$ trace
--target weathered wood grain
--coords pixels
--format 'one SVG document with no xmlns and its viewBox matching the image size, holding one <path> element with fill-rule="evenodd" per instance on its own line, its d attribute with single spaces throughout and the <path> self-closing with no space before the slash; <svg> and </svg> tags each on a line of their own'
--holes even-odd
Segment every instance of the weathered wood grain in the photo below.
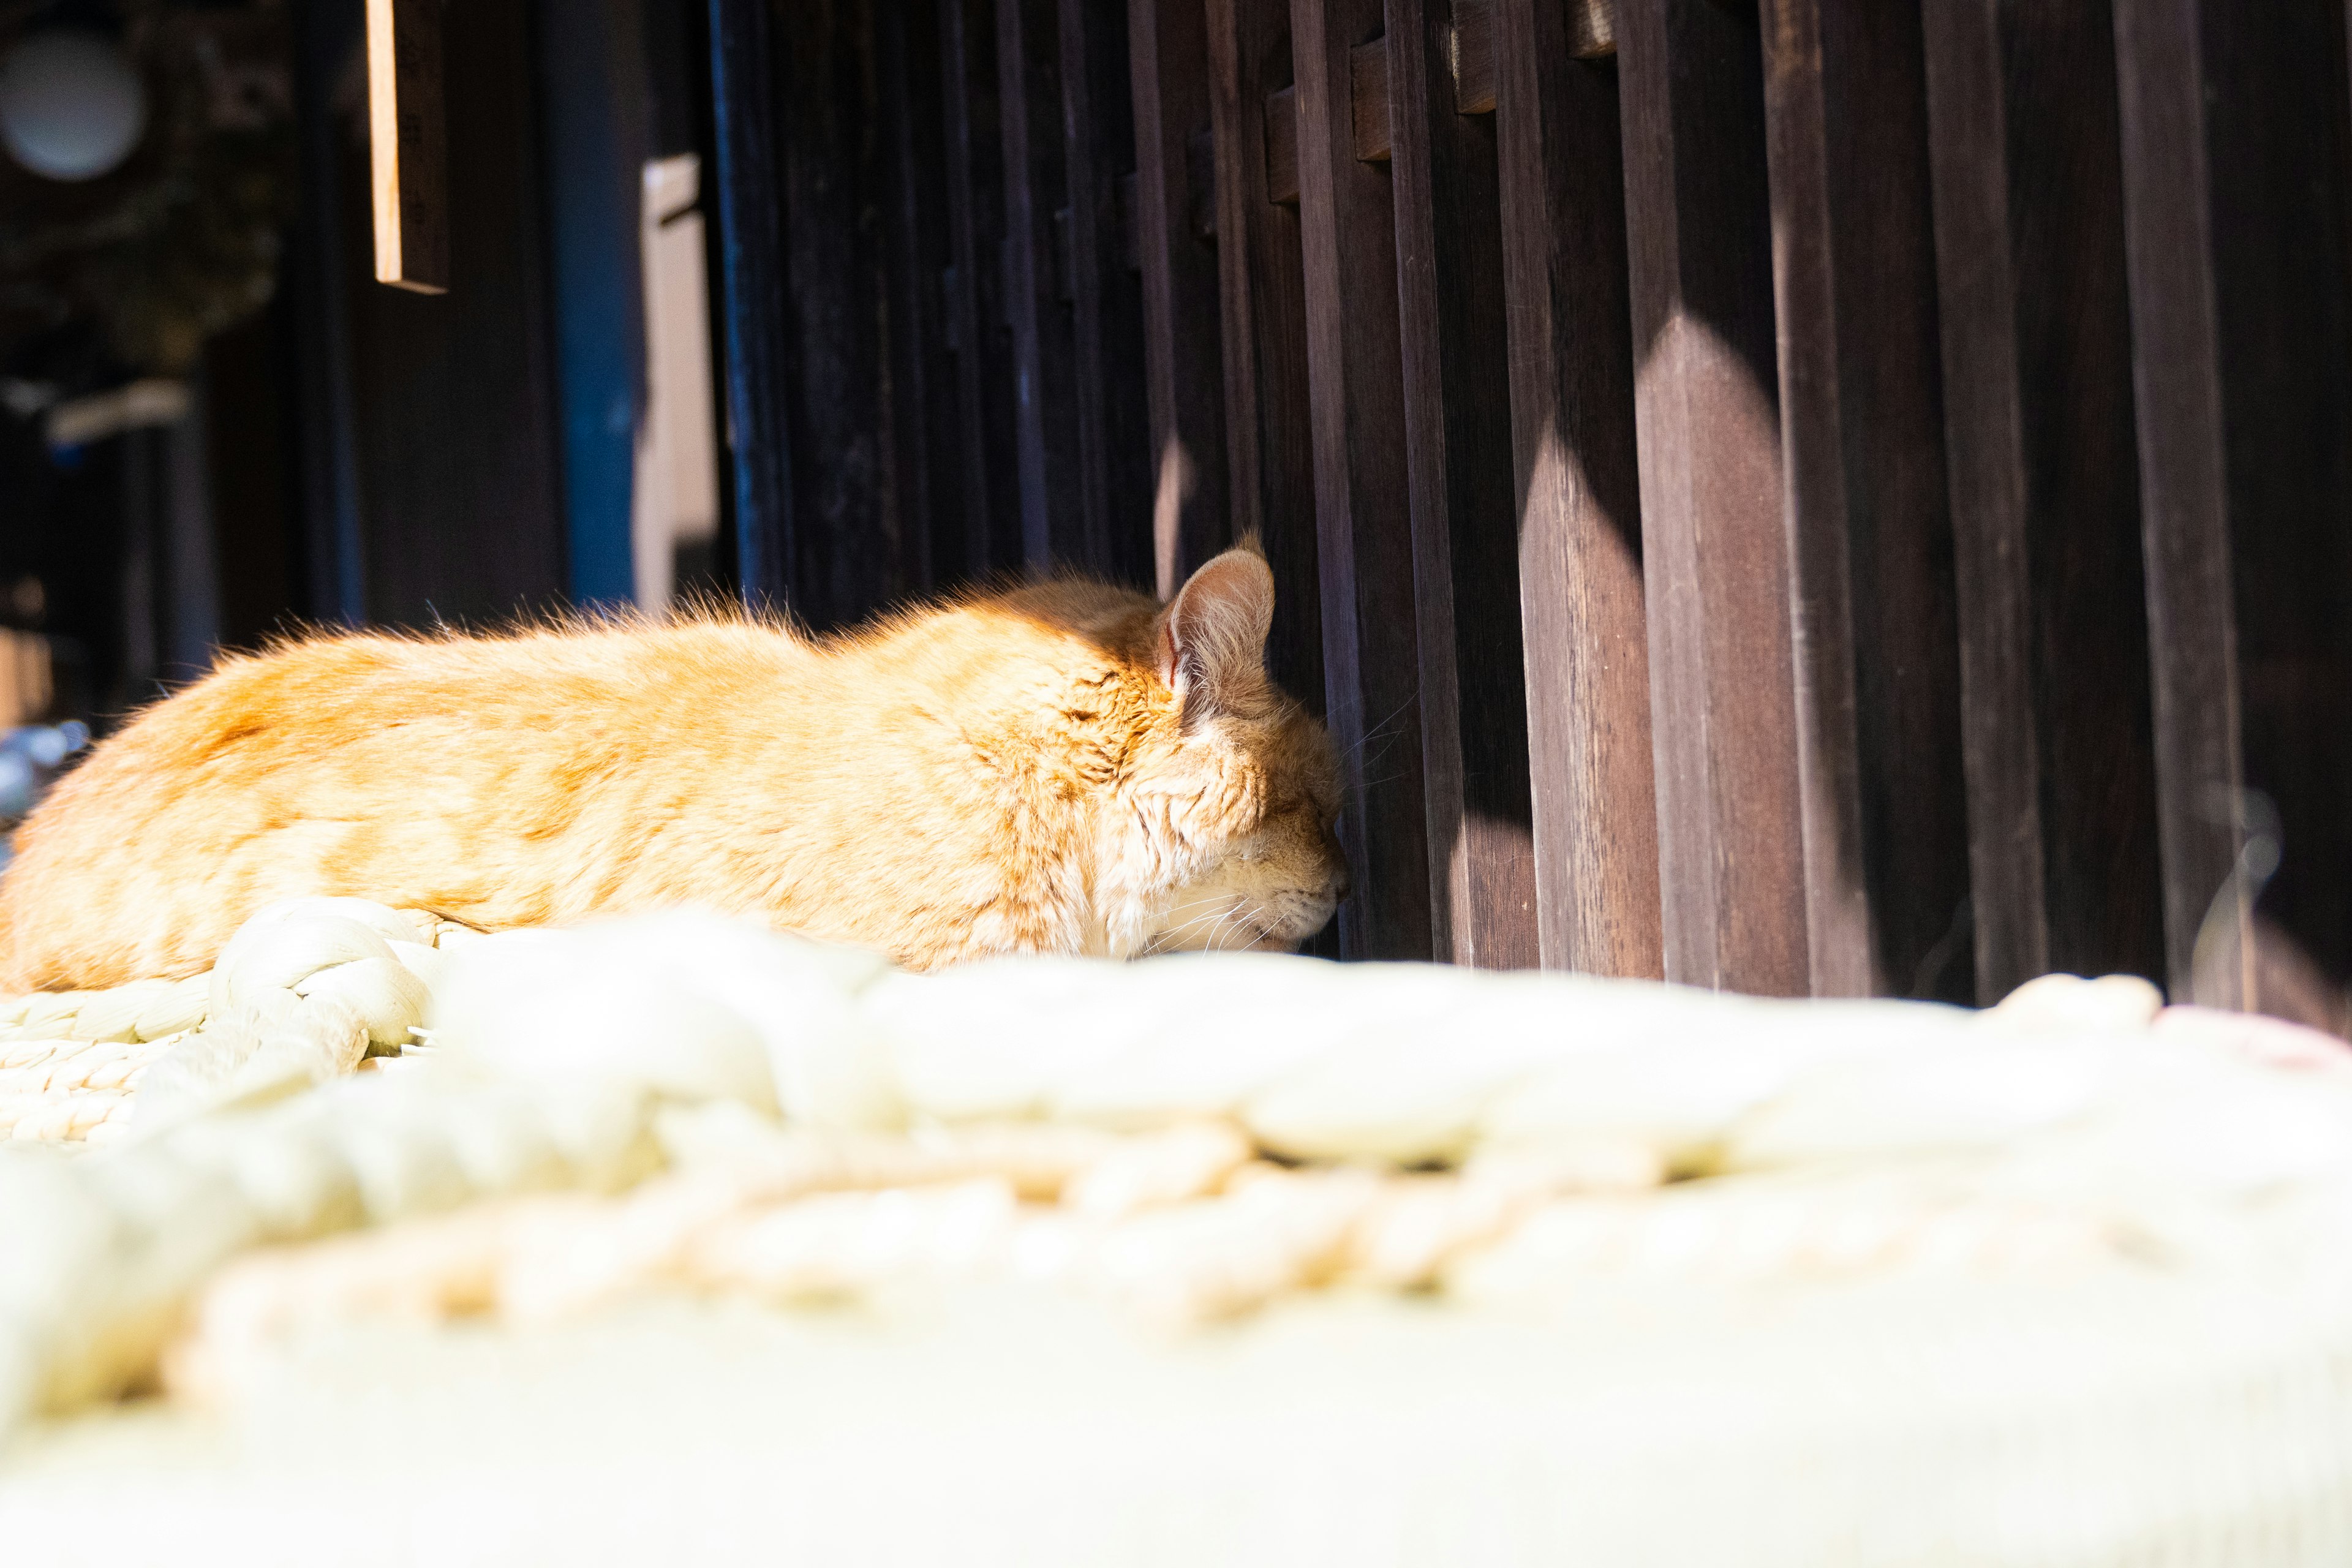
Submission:
<svg viewBox="0 0 2352 1568">
<path fill-rule="evenodd" d="M 888 368 L 888 465 L 898 544 L 894 576 L 898 594 L 924 593 L 965 576 L 966 509 L 972 500 L 960 483 L 959 416 L 941 281 L 950 261 L 938 12 L 931 6 L 891 5 L 877 11 L 875 63 L 884 147 L 880 214 L 884 233 Z"/>
<path fill-rule="evenodd" d="M 939 0 L 944 165 L 949 258 L 941 280 L 947 341 L 953 364 L 959 472 L 966 507 L 960 570 L 971 578 L 1018 566 L 1022 561 L 1021 497 L 1012 389 L 1017 375 L 1003 291 L 1003 249 L 1005 205 L 992 0 Z"/>
<path fill-rule="evenodd" d="M 2045 971 L 2162 973 L 2152 749 L 2111 27 L 2104 3 L 2018 9 L 1991 0 L 1956 0 L 1924 11 L 1949 482 L 1959 590 L 1964 747 L 1979 997 L 1990 1001 Z"/>
<path fill-rule="evenodd" d="M 2117 9 L 2116 29 L 2140 472 L 2143 483 L 2168 973 L 2176 997 L 2277 1013 L 2345 1033 L 2352 945 L 2352 622 L 2343 609 L 2352 584 L 2352 309 L 2345 287 L 2352 249 L 2352 173 L 2342 16 L 2334 3 L 2294 3 L 2252 9 L 2154 0 Z"/>
<path fill-rule="evenodd" d="M 1292 73 L 1288 9 L 1263 0 L 1206 0 L 1212 72 L 1213 198 L 1222 302 L 1221 318 L 1233 533 L 1260 539 L 1278 587 L 1268 655 L 1270 668 L 1286 689 L 1320 713 L 1325 690 L 1311 432 L 1308 407 L 1305 279 L 1298 211 L 1274 199 L 1268 182 L 1268 110 L 1271 95 L 1288 86 Z"/>
<path fill-rule="evenodd" d="M 1077 353 L 1074 316 L 1062 299 L 1055 216 L 1067 199 L 1057 0 L 997 0 L 997 47 L 1006 196 L 1005 294 L 1015 369 L 1013 395 L 1021 491 L 1024 564 L 1034 573 L 1062 563 L 1100 571 L 1108 567 L 1110 542 L 1099 510 L 1089 514 L 1079 433 Z"/>
<path fill-rule="evenodd" d="M 1348 796 L 1339 828 L 1357 890 L 1339 913 L 1342 952 L 1354 958 L 1427 958 L 1432 955 L 1412 532 L 1407 491 L 1392 185 L 1385 169 L 1355 157 L 1351 57 L 1355 44 L 1381 26 L 1381 0 L 1292 0 L 1292 28 L 1318 556 L 1322 592 L 1327 719 L 1342 755 Z"/>
<path fill-rule="evenodd" d="M 375 277 L 379 282 L 415 292 L 438 295 L 450 287 L 442 0 L 366 0 L 365 23 Z"/>
<path fill-rule="evenodd" d="M 1777 398 L 1760 47 L 1755 15 L 1704 0 L 1626 0 L 1617 13 L 1655 767 L 1665 977 L 1748 993 L 1802 994 L 1810 982 Z"/>
<path fill-rule="evenodd" d="M 1445 0 L 1390 0 L 1379 121 L 1389 132 L 1395 204 L 1406 461 L 1413 550 L 1433 925 L 1438 956 L 1494 968 L 1533 967 L 1539 960 L 1510 444 L 1511 382 L 1495 124 L 1454 111 L 1450 63 L 1452 27 Z M 1367 106 L 1360 89 L 1356 106 L 1360 156 Z"/>
<path fill-rule="evenodd" d="M 1151 582 L 1160 596 L 1170 597 L 1189 573 L 1229 542 L 1218 264 L 1212 209 L 1205 237 L 1201 232 L 1201 187 L 1213 174 L 1210 132 L 1210 71 L 1206 11 L 1197 0 L 1129 0 L 1129 21 L 1137 163 L 1135 227 L 1142 284 L 1144 339 L 1153 490 Z"/>
<path fill-rule="evenodd" d="M 1130 57 L 1125 7 L 1092 0 L 1060 0 L 1060 57 L 1067 226 L 1065 295 L 1069 304 L 1076 383 L 1080 492 L 1086 534 L 1099 552 L 1090 563 L 1103 574 L 1142 587 L 1153 584 L 1152 503 L 1141 278 L 1128 264 L 1119 193 L 1122 178 L 1135 166 L 1134 121 L 1129 89 Z"/>
<path fill-rule="evenodd" d="M 1506 261 L 1517 576 L 1525 629 L 1526 698 L 1542 962 L 1549 966 L 1621 975 L 1656 976 L 1663 973 L 1657 802 L 1650 719 L 1651 682 L 1643 559 L 1643 500 L 1636 453 L 1635 387 L 1617 72 L 1568 57 L 1559 9 L 1546 0 L 1502 0 L 1498 11 L 1500 218 Z"/>
<path fill-rule="evenodd" d="M 1762 5 L 1778 304 L 1786 515 L 1791 577 L 1811 989 L 1818 995 L 1927 994 L 1973 1000 L 1972 965 L 1945 940 L 1968 893 L 1967 807 L 1961 769 L 1956 592 L 1946 471 L 1920 20 L 1916 10 L 1862 0 L 1765 0 Z"/>
</svg>

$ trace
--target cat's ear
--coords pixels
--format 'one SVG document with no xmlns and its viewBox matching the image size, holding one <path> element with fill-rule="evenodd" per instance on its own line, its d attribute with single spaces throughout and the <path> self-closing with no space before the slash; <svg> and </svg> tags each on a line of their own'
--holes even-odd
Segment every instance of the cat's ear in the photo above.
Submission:
<svg viewBox="0 0 2352 1568">
<path fill-rule="evenodd" d="M 1218 702 L 1263 682 L 1265 646 L 1271 623 L 1275 586 L 1271 571 L 1262 555 L 1246 544 L 1223 552 L 1197 569 L 1160 617 L 1157 651 L 1159 674 L 1183 705 L 1188 719 L 1213 710 Z"/>
</svg>

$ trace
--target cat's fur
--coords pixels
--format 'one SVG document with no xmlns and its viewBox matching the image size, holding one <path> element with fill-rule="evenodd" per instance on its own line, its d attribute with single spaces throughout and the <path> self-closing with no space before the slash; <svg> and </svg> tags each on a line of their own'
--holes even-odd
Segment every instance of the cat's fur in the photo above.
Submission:
<svg viewBox="0 0 2352 1568">
<path fill-rule="evenodd" d="M 1274 586 L 1262 558 L 1242 548 L 1206 563 L 1170 605 L 1090 581 L 1059 580 L 906 613 L 856 634 L 821 640 L 744 617 L 537 628 L 500 637 L 326 636 L 237 658 L 144 713 L 98 749 L 26 823 L 0 892 L 0 992 L 92 986 L 200 972 L 242 921 L 268 901 L 299 894 L 357 895 L 493 930 L 688 902 L 754 916 L 780 929 L 875 946 L 918 968 L 1013 951 L 1127 956 L 1181 948 L 1292 947 L 1327 923 L 1345 884 L 1334 837 L 1338 773 L 1323 728 L 1270 682 L 1262 663 Z"/>
</svg>

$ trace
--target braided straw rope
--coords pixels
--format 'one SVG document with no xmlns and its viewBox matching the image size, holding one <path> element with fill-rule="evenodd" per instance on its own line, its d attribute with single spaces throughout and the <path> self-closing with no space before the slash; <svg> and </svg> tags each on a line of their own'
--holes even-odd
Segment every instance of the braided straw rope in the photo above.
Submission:
<svg viewBox="0 0 2352 1568">
<path fill-rule="evenodd" d="M 422 1017 L 443 942 L 474 934 L 417 911 L 393 910 L 363 900 L 311 899 L 275 905 L 239 931 L 211 971 L 179 981 L 147 980 L 108 990 L 41 994 L 0 1001 L 0 1140 L 101 1143 L 124 1135 L 145 1089 L 151 1115 L 175 1113 L 291 1078 L 313 1081 L 355 1069 L 370 1053 L 399 1054 Z"/>
<path fill-rule="evenodd" d="M 1107 1298 L 1149 1323 L 1175 1328 L 1333 1280 L 1531 1302 L 1595 1278 L 1800 1277 L 1839 1270 L 2093 1267 L 2138 1248 L 2308 1247 L 2305 1211 L 2238 1206 L 2284 1189 L 2352 1196 L 2352 1077 L 2323 1052 L 2287 1050 L 2300 1079 L 2153 1018 L 2157 999 L 2140 982 L 2048 982 L 1989 1015 L 1907 1004 L 1788 1004 L 1710 996 L 1651 984 L 1231 955 L 1118 965 L 1016 959 L 932 975 L 689 914 L 474 940 L 358 900 L 308 900 L 263 911 L 223 951 L 192 1027 L 193 987 L 173 987 L 179 1029 L 142 1042 L 138 1022 L 166 993 L 144 990 L 125 1038 L 26 1063 L 85 1086 L 54 1100 L 126 1091 L 138 1067 L 71 1068 L 82 1054 L 163 1047 L 140 1079 L 134 1133 L 83 1160 L 0 1160 L 0 1427 L 133 1385 L 192 1323 L 171 1363 L 179 1387 L 219 1392 L 258 1346 L 324 1321 L 488 1311 L 529 1323 L 653 1288 L 798 1300 L 943 1279 L 1026 1279 Z M 133 996 L 29 1004 L 17 1028 L 119 1020 Z M 434 1047 L 400 1072 L 350 1076 L 364 1056 L 430 1026 Z M 1729 1176 L 1643 1195 L 1668 1173 Z M 381 1231 L 323 1247 L 293 1245 L 359 1228 Z M 2185 1212 L 2229 1216 L 2201 1231 L 2172 1223 Z"/>
</svg>

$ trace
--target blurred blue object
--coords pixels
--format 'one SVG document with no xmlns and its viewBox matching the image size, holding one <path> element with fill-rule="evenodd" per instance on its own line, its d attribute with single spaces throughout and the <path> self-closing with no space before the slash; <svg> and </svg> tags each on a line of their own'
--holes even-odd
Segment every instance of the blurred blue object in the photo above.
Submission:
<svg viewBox="0 0 2352 1568">
<path fill-rule="evenodd" d="M 88 727 L 76 720 L 56 726 L 31 726 L 14 729 L 0 736 L 0 821 L 20 819 L 29 814 L 58 772 L 69 758 L 88 746 L 90 738 Z"/>
</svg>

